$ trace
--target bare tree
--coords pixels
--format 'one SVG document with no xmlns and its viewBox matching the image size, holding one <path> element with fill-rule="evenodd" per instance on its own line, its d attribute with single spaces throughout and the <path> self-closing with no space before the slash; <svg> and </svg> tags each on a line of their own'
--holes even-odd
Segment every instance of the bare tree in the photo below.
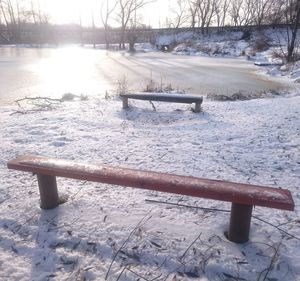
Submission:
<svg viewBox="0 0 300 281">
<path fill-rule="evenodd" d="M 6 22 L 5 15 L 3 15 L 2 10 L 2 1 L 0 0 L 0 40 L 3 42 L 8 42 L 8 41 L 5 35 L 6 31 Z"/>
<path fill-rule="evenodd" d="M 241 20 L 240 19 L 241 9 L 242 11 L 243 0 L 232 0 L 231 3 L 230 11 L 230 15 L 232 20 L 232 24 L 235 26 L 241 25 L 240 24 Z"/>
<path fill-rule="evenodd" d="M 148 0 L 118 0 L 118 6 L 119 10 L 117 15 L 118 19 L 121 24 L 121 34 L 120 47 L 125 50 L 125 32 L 131 20 L 131 21 L 135 27 L 136 23 L 136 14 L 138 10 L 142 8 L 146 5 L 151 2 L 153 2 L 152 0 L 146 1 Z"/>
<path fill-rule="evenodd" d="M 6 12 L 5 11 L 5 4 L 3 0 L 0 0 L 0 12 L 2 16 L 3 21 L 4 19 L 4 23 L 7 27 L 9 23 Z"/>
<path fill-rule="evenodd" d="M 253 4 L 253 12 L 254 18 L 253 16 L 254 22 L 259 28 L 263 23 L 264 23 L 267 16 L 268 12 L 274 3 L 273 2 L 275 1 L 271 0 L 254 0 L 252 6 Z"/>
<path fill-rule="evenodd" d="M 232 24 L 235 26 L 242 26 L 242 25 L 246 26 L 252 23 L 253 21 L 254 6 L 252 0 L 232 0 L 231 3 L 230 11 L 230 15 L 232 20 Z"/>
<path fill-rule="evenodd" d="M 228 12 L 230 5 L 230 0 L 217 0 L 216 3 L 216 11 L 215 9 L 217 25 L 218 27 L 223 26 L 225 26 L 225 22 Z"/>
<path fill-rule="evenodd" d="M 22 12 L 24 16 L 23 24 L 28 23 L 33 23 L 33 27 L 35 31 L 36 35 L 36 43 L 44 43 L 46 36 L 47 38 L 47 33 L 48 29 L 47 28 L 49 24 L 50 18 L 48 14 L 42 11 L 40 7 L 39 2 L 35 2 L 31 0 L 30 5 L 27 9 Z"/>
<path fill-rule="evenodd" d="M 33 4 L 33 1 L 31 1 L 31 8 L 32 18 L 34 19 L 34 23 L 39 24 L 49 24 L 50 20 L 50 16 L 48 14 L 41 10 L 41 8 L 39 3 L 38 1 L 36 5 Z"/>
<path fill-rule="evenodd" d="M 266 19 L 266 23 L 274 25 L 278 24 L 283 23 L 285 22 L 283 8 L 285 5 L 285 1 L 287 0 L 275 0 L 277 1 L 273 1 L 272 5 L 270 5 L 268 13 L 266 16 L 265 21 Z"/>
<path fill-rule="evenodd" d="M 298 28 L 299 30 L 300 20 L 300 1 L 298 0 L 286 0 L 287 4 L 285 11 L 285 14 L 287 26 L 287 35 L 288 39 L 287 54 L 287 62 L 291 62 L 295 60 L 295 53 L 294 53 L 297 34 Z"/>
<path fill-rule="evenodd" d="M 172 6 L 170 10 L 171 10 L 174 15 L 173 22 L 173 27 L 178 28 L 188 21 L 189 17 L 186 12 L 187 12 L 187 0 L 177 0 L 176 3 L 176 5 Z"/>
<path fill-rule="evenodd" d="M 196 26 L 197 21 L 197 17 L 198 9 L 197 1 L 198 0 L 194 1 L 189 0 L 188 3 L 188 10 L 190 22 L 190 27 L 194 29 Z"/>
<path fill-rule="evenodd" d="M 198 0 L 197 3 L 198 9 L 198 13 L 199 21 L 202 32 L 203 34 L 205 30 L 205 28 L 206 27 L 207 28 L 210 26 L 213 16 L 215 15 L 216 9 L 217 0 Z M 207 32 L 208 30 L 208 29 L 206 29 Z"/>
<path fill-rule="evenodd" d="M 15 5 L 14 6 L 11 0 L 3 0 L 1 1 L 0 2 L 0 7 L 7 29 L 10 39 L 8 40 L 12 40 L 14 42 L 18 42 L 20 38 L 20 28 L 19 23 L 20 25 L 19 14 L 19 4 L 17 0 Z"/>
<path fill-rule="evenodd" d="M 102 23 L 104 27 L 105 39 L 106 49 L 109 49 L 110 38 L 109 37 L 109 28 L 110 30 L 109 21 L 110 19 L 112 14 L 115 10 L 118 3 L 118 0 L 112 1 L 107 0 L 102 2 L 101 11 L 101 17 Z"/>
<path fill-rule="evenodd" d="M 39 42 L 42 37 L 45 37 L 46 32 L 46 27 L 49 22 L 49 17 L 46 13 L 42 12 L 39 5 L 37 1 L 32 0 L 28 1 L 14 0 L 0 0 L 0 13 L 4 21 L 6 28 L 6 32 L 8 36 L 6 34 L 6 41 L 20 43 L 22 38 L 22 31 L 25 25 L 30 25 Z M 33 37 L 30 39 L 33 40 Z M 28 39 L 28 37 L 24 39 Z"/>
<path fill-rule="evenodd" d="M 166 17 L 162 25 L 162 27 L 167 28 L 172 28 L 173 26 L 172 19 L 170 17 Z"/>
</svg>

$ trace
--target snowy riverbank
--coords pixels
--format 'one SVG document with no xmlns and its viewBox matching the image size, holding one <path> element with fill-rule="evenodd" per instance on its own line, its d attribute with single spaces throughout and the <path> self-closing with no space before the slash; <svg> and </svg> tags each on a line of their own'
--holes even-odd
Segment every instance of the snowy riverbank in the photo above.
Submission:
<svg viewBox="0 0 300 281">
<path fill-rule="evenodd" d="M 285 28 L 271 28 L 253 32 L 249 30 L 241 31 L 212 32 L 209 34 L 202 34 L 190 32 L 182 32 L 174 35 L 162 36 L 157 39 L 159 46 L 168 45 L 174 47 L 173 54 L 180 55 L 186 55 L 210 57 L 245 57 L 245 59 L 252 61 L 258 65 L 261 65 L 262 72 L 270 76 L 285 77 L 289 78 L 293 82 L 300 83 L 300 61 L 293 64 L 285 64 L 284 56 L 286 55 L 288 38 Z M 300 31 L 298 31 L 297 39 L 300 37 Z"/>
<path fill-rule="evenodd" d="M 13 114 L 15 107 L 0 107 L 1 130 L 0 203 L 0 280 L 103 280 L 107 274 L 107 280 L 218 280 L 300 280 L 300 233 L 299 229 L 300 145 L 300 97 L 296 95 L 282 97 L 233 102 L 217 102 L 205 100 L 203 104 L 203 113 L 193 114 L 186 105 L 154 103 L 158 112 L 154 112 L 150 103 L 141 101 L 130 102 L 136 106 L 128 111 L 121 110 L 121 100 L 92 98 L 86 101 L 63 102 L 51 111 L 32 113 L 23 115 Z M 255 216 L 281 228 L 291 235 L 285 234 L 264 222 L 253 218 L 250 241 L 242 246 L 228 242 L 224 236 L 229 219 L 228 213 L 208 212 L 200 209 L 150 203 L 146 199 L 210 208 L 229 209 L 231 204 L 209 200 L 204 200 L 121 187 L 62 179 L 58 179 L 59 190 L 68 201 L 55 210 L 43 211 L 39 208 L 36 178 L 29 174 L 7 170 L 5 162 L 21 154 L 35 154 L 81 161 L 203 177 L 287 188 L 292 192 L 296 206 L 295 213 L 258 207 L 253 210 Z"/>
</svg>

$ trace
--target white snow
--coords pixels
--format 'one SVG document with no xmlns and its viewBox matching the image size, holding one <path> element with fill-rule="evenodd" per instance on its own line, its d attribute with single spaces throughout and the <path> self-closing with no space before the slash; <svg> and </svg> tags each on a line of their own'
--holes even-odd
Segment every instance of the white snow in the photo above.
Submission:
<svg viewBox="0 0 300 281">
<path fill-rule="evenodd" d="M 156 113 L 147 101 L 130 101 L 131 109 L 124 111 L 118 98 L 106 99 L 94 98 L 84 101 L 63 102 L 51 111 L 23 114 L 13 114 L 18 108 L 11 106 L 0 106 L 0 156 L 0 280 L 104 280 L 106 276 L 108 280 L 300 280 L 300 222 L 299 217 L 300 193 L 300 95 L 282 97 L 232 102 L 219 102 L 204 100 L 202 114 L 192 113 L 188 105 L 155 102 Z M 230 210 L 230 203 L 174 195 L 109 185 L 58 178 L 59 192 L 66 202 L 55 209 L 46 211 L 39 208 L 39 197 L 36 177 L 30 174 L 6 169 L 6 162 L 21 154 L 33 154 L 91 163 L 95 163 L 239 182 L 286 188 L 292 192 L 296 207 L 294 212 L 258 207 L 253 212 L 254 216 L 277 226 L 290 234 L 285 234 L 263 221 L 253 218 L 249 243 L 240 245 L 229 242 L 223 234 L 228 229 L 229 212 L 209 212 L 205 210 L 154 203 L 148 200 L 164 201 L 185 205 Z"/>
<path fill-rule="evenodd" d="M 137 43 L 139 44 L 135 44 L 135 50 L 138 52 L 142 51 L 143 52 L 153 52 L 158 50 L 151 44 L 149 43 Z"/>
</svg>

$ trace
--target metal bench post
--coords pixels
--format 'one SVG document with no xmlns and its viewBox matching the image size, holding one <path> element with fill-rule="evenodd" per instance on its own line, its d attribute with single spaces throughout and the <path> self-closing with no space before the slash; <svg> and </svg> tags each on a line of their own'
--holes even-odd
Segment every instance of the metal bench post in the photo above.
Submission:
<svg viewBox="0 0 300 281">
<path fill-rule="evenodd" d="M 199 113 L 201 110 L 201 103 L 203 102 L 195 102 L 195 108 L 194 112 L 197 113 Z"/>
<path fill-rule="evenodd" d="M 58 194 L 56 181 L 56 177 L 54 176 L 45 175 L 41 174 L 37 174 L 38 183 L 40 195 L 41 204 L 40 205 L 42 209 L 51 209 L 57 207 L 59 204 L 59 199 Z"/>
<path fill-rule="evenodd" d="M 122 97 L 123 105 L 123 109 L 127 109 L 129 107 L 128 102 L 128 98 L 126 97 Z"/>
<path fill-rule="evenodd" d="M 251 222 L 251 218 L 253 206 L 251 205 L 246 205 L 234 203 L 232 203 L 230 221 L 230 223 L 228 235 L 228 239 L 233 242 L 238 243 L 244 243 L 248 241 L 249 239 L 250 226 Z"/>
</svg>

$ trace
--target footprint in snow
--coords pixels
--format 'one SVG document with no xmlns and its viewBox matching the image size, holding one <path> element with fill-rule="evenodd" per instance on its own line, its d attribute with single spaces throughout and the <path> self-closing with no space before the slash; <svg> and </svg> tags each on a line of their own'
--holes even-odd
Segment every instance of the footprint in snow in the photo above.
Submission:
<svg viewBox="0 0 300 281">
<path fill-rule="evenodd" d="M 66 145 L 66 143 L 62 141 L 53 141 L 55 142 L 51 142 L 50 145 L 57 147 L 62 147 Z"/>
<path fill-rule="evenodd" d="M 69 142 L 73 140 L 66 137 L 60 137 L 56 139 L 58 140 L 56 141 Z"/>
<path fill-rule="evenodd" d="M 23 144 L 29 142 L 25 139 L 15 139 L 14 142 L 16 143 Z"/>
<path fill-rule="evenodd" d="M 42 131 L 32 130 L 34 131 L 30 131 L 29 134 L 38 136 L 39 135 L 44 135 L 44 132 Z"/>
<path fill-rule="evenodd" d="M 62 147 L 68 144 L 66 143 L 69 142 L 73 141 L 73 140 L 66 137 L 59 137 L 54 141 L 49 144 L 56 147 Z"/>
</svg>

